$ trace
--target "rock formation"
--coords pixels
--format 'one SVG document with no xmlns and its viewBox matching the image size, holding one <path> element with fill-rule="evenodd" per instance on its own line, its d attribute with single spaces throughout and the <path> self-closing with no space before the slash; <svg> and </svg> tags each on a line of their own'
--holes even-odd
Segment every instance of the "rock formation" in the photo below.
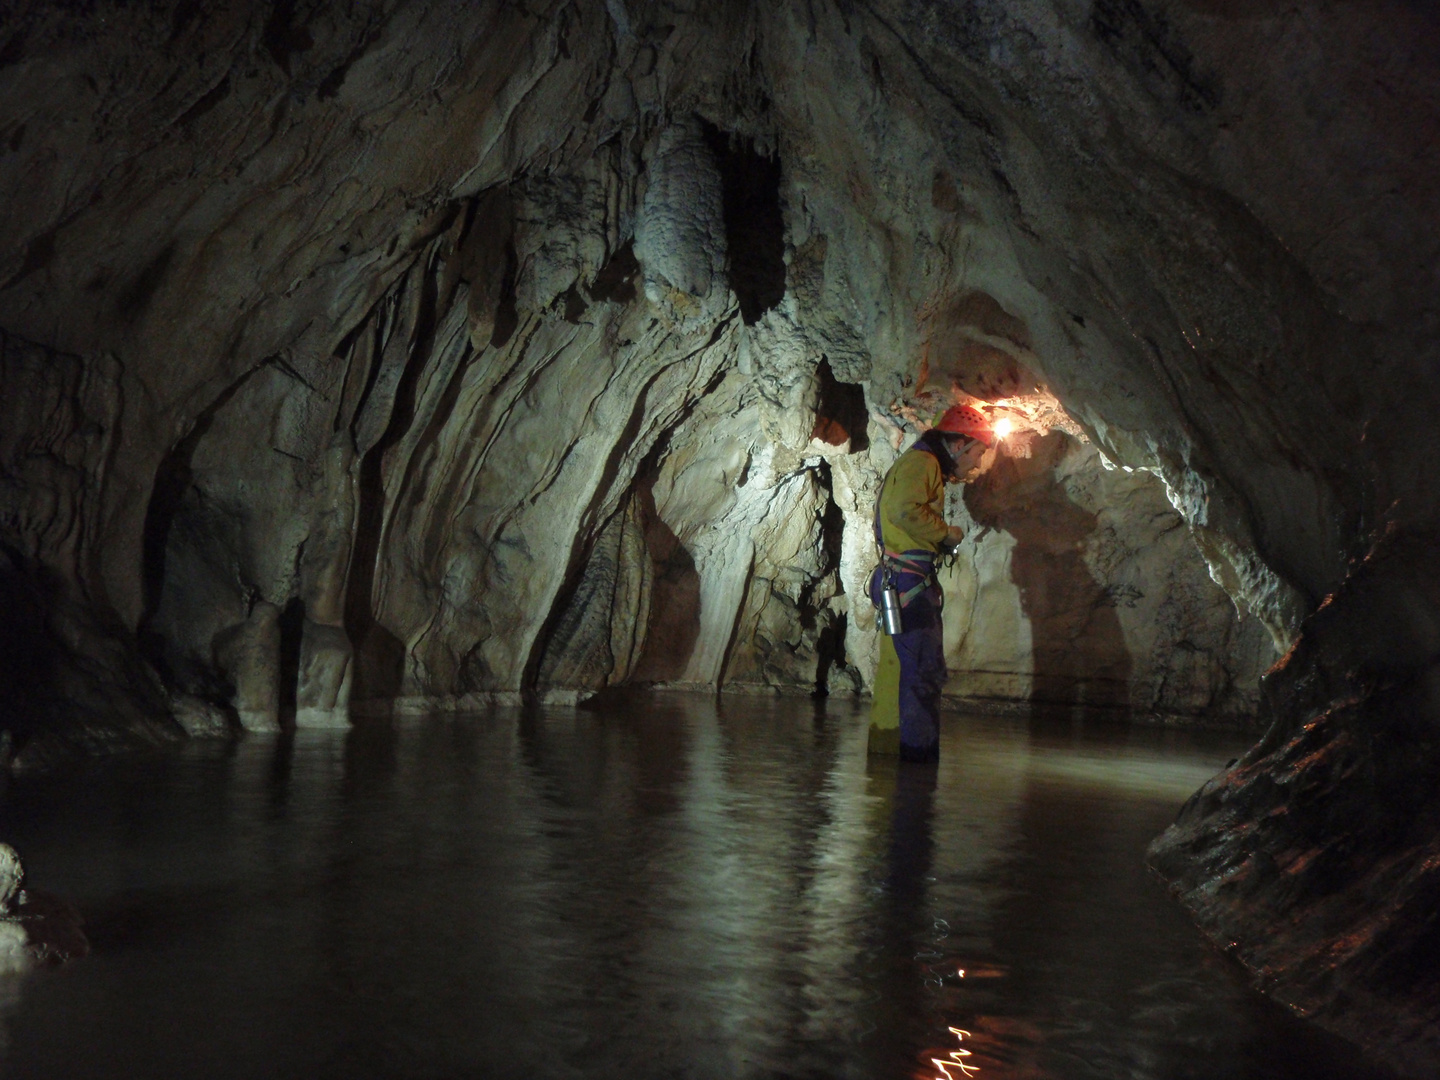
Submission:
<svg viewBox="0 0 1440 1080">
<path fill-rule="evenodd" d="M 1231 775 L 1201 795 L 1155 859 L 1205 925 L 1259 971 L 1284 968 L 1276 993 L 1407 1065 L 1436 1061 L 1434 987 L 1394 976 L 1384 957 L 1429 955 L 1413 924 L 1432 842 L 1437 599 L 1428 585 L 1435 557 L 1437 180 L 1440 23 L 1422 4 L 1389 0 L 1362 9 L 1210 0 L 811 0 L 799 3 L 369 1 L 353 5 L 237 2 L 15 6 L 0 30 L 0 569 L 6 611 L 0 724 L 13 733 L 16 768 L 227 728 L 344 724 L 354 712 L 468 707 L 531 693 L 574 698 L 617 684 L 863 691 L 876 634 L 863 598 L 875 485 L 905 439 L 950 400 L 976 400 L 1015 418 L 1018 433 L 989 475 L 952 507 L 971 534 L 946 583 L 953 696 L 1158 716 L 1260 717 L 1271 733 Z M 1371 897 L 1403 879 L 1414 898 L 1379 911 Z M 1214 888 L 1241 864 L 1251 885 Z M 1259 691 L 1273 649 L 1287 656 Z M 1306 862 L 1312 848 L 1353 854 Z"/>
<path fill-rule="evenodd" d="M 0 843 L 0 977 L 21 974 L 39 965 L 60 963 L 87 955 L 90 947 L 81 928 L 81 919 L 71 906 L 53 895 L 35 890 L 22 888 L 25 882 L 24 870 L 17 853 L 8 845 Z"/>
</svg>

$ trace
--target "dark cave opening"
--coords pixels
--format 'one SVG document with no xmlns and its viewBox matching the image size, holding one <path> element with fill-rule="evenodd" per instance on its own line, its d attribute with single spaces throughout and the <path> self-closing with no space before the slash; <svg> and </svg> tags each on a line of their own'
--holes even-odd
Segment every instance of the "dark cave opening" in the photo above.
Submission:
<svg viewBox="0 0 1440 1080">
<path fill-rule="evenodd" d="M 640 272 L 640 264 L 633 251 L 633 243 L 627 242 L 615 251 L 597 273 L 587 291 L 592 300 L 613 302 L 623 306 L 634 300 L 637 294 L 635 281 Z"/>
<path fill-rule="evenodd" d="M 832 673 L 847 667 L 846 641 L 847 617 L 844 613 L 835 613 L 831 607 L 814 604 L 813 583 L 802 592 L 800 622 L 803 627 L 817 627 L 816 642 L 816 672 L 812 696 L 822 697 L 829 694 Z M 822 558 L 819 570 L 823 577 L 836 573 L 840 568 L 843 548 L 844 514 L 834 497 L 830 466 L 824 463 L 816 472 L 827 496 L 819 521 L 819 544 Z M 822 366 L 828 367 L 822 359 Z"/>
<path fill-rule="evenodd" d="M 44 711 L 54 683 L 59 643 L 55 642 L 48 624 L 48 611 L 54 607 L 54 598 L 46 595 L 43 575 L 28 573 L 23 556 L 9 545 L 0 543 L 0 608 L 6 615 L 0 622 L 0 678 L 7 690 L 0 698 L 0 738 L 9 736 L 23 741 Z M 9 761 L 0 761 L 1 770 Z"/>
<path fill-rule="evenodd" d="M 293 727 L 296 713 L 305 617 L 304 601 L 297 597 L 289 600 L 279 615 L 279 698 L 280 720 L 282 727 Z"/>
<path fill-rule="evenodd" d="M 157 467 L 141 530 L 141 577 L 143 606 L 136 635 L 143 654 L 166 683 L 173 683 L 176 674 L 166 655 L 166 642 L 150 628 L 160 604 L 165 579 L 170 536 L 185 497 L 194 480 L 192 462 L 199 445 L 211 428 L 218 413 L 266 362 L 262 361 L 233 381 L 197 416 L 189 431 L 170 448 Z"/>
<path fill-rule="evenodd" d="M 832 673 L 845 667 L 846 663 L 845 641 L 848 617 L 842 614 L 822 627 L 817 636 L 816 649 L 817 657 L 815 685 L 812 694 L 817 697 L 829 696 Z"/>
<path fill-rule="evenodd" d="M 704 127 L 706 139 L 716 159 L 722 179 L 723 211 L 728 251 L 730 285 L 736 296 L 745 325 L 753 325 L 764 313 L 777 305 L 785 294 L 786 268 L 784 261 L 784 222 L 780 194 L 782 171 L 780 157 L 765 155 L 756 150 L 754 142 L 723 132 L 707 123 Z"/>
<path fill-rule="evenodd" d="M 816 407 L 816 422 L 811 436 L 833 446 L 843 446 L 848 439 L 852 454 L 866 451 L 869 445 L 866 433 L 868 414 L 863 388 L 859 384 L 843 382 L 835 378 L 827 357 L 822 357 L 816 369 L 818 385 L 818 399 Z"/>
</svg>

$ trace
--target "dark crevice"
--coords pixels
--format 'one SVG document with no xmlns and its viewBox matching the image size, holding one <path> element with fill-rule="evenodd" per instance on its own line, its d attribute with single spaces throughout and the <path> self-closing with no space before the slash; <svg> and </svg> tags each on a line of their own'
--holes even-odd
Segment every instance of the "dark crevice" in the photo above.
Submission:
<svg viewBox="0 0 1440 1080">
<path fill-rule="evenodd" d="M 371 312 L 344 336 L 331 352 L 333 360 L 343 361 L 345 368 L 340 390 L 341 406 L 336 409 L 332 423 L 332 434 L 338 433 L 347 422 L 347 410 L 344 404 L 348 399 L 348 391 L 356 360 L 356 350 L 361 340 L 362 334 L 372 329 L 373 308 Z M 368 394 L 372 381 L 368 370 L 366 376 L 366 385 L 361 394 Z M 357 416 L 359 409 L 363 404 L 363 399 L 354 406 Z"/>
<path fill-rule="evenodd" d="M 27 244 L 24 258 L 18 270 L 0 285 L 0 290 L 7 289 L 23 280 L 36 271 L 45 269 L 54 258 L 58 226 L 38 235 Z"/>
<path fill-rule="evenodd" d="M 290 599 L 279 616 L 279 699 L 280 723 L 285 729 L 294 725 L 298 696 L 298 688 L 305 616 L 305 605 L 299 597 Z"/>
<path fill-rule="evenodd" d="M 581 295 L 577 285 L 573 284 L 563 295 L 563 317 L 572 324 L 579 324 L 588 308 L 587 304 Z"/>
<path fill-rule="evenodd" d="M 53 639 L 48 614 L 55 608 L 60 587 L 55 575 L 26 559 L 19 550 L 0 539 L 0 610 L 4 610 L 4 618 L 0 620 L 0 676 L 7 690 L 0 697 L 0 731 L 12 732 L 20 742 L 19 749 L 44 715 L 56 681 L 57 661 L 60 651 Z"/>
<path fill-rule="evenodd" d="M 833 486 L 829 466 L 823 463 L 815 474 L 826 492 L 826 501 L 819 518 L 820 564 L 811 581 L 801 593 L 799 605 L 801 625 L 806 628 L 816 628 L 816 677 L 813 692 L 817 697 L 829 694 L 829 681 L 832 670 L 842 670 L 846 667 L 845 650 L 845 615 L 834 615 L 828 607 L 816 605 L 813 598 L 814 588 L 839 569 L 842 553 L 845 515 L 833 498 Z"/>
<path fill-rule="evenodd" d="M 143 314 L 157 290 L 175 254 L 176 243 L 172 241 L 164 246 L 146 265 L 117 298 L 117 311 L 122 320 L 133 321 Z"/>
<path fill-rule="evenodd" d="M 292 75 L 290 61 L 292 55 L 305 52 L 315 45 L 307 26 L 294 24 L 296 0 L 278 0 L 262 32 L 263 45 L 287 77 Z"/>
<path fill-rule="evenodd" d="M 816 648 L 817 659 L 815 684 L 813 690 L 814 697 L 825 697 L 830 693 L 830 680 L 832 672 L 845 669 L 847 663 L 845 644 L 847 625 L 847 616 L 842 614 L 822 627 L 817 637 Z"/>
<path fill-rule="evenodd" d="M 820 518 L 822 564 L 820 568 L 820 574 L 829 574 L 839 569 L 843 547 L 844 513 L 833 498 L 833 488 L 829 467 L 827 463 L 820 469 L 820 477 L 826 489 L 827 497 L 825 506 Z"/>
<path fill-rule="evenodd" d="M 195 101 L 179 118 L 177 122 L 179 126 L 186 127 L 202 117 L 213 109 L 229 95 L 231 88 L 231 77 L 227 74 L 218 84 Z"/>
<path fill-rule="evenodd" d="M 361 324 L 365 331 L 371 335 L 369 362 L 365 375 L 365 382 L 349 419 L 351 443 L 358 450 L 360 445 L 360 421 L 378 382 L 384 365 L 385 335 L 385 312 L 381 311 L 379 317 Z"/>
<path fill-rule="evenodd" d="M 138 634 L 143 653 L 169 683 L 173 675 L 163 657 L 163 643 L 149 628 L 160 603 L 164 584 L 168 542 L 175 519 L 185 493 L 193 483 L 193 457 L 200 443 L 211 428 L 218 413 L 262 366 L 263 362 L 239 377 L 197 416 L 190 429 L 162 459 L 156 471 L 142 530 L 142 611 Z"/>
<path fill-rule="evenodd" d="M 749 326 L 782 300 L 785 292 L 786 268 L 784 261 L 784 222 L 780 196 L 782 172 L 780 158 L 758 153 L 753 142 L 723 132 L 709 124 L 704 124 L 705 138 L 715 156 L 721 176 L 730 286 L 737 297 L 743 321 Z"/>
<path fill-rule="evenodd" d="M 345 629 L 356 653 L 352 699 L 358 703 L 392 703 L 402 685 L 406 652 L 405 644 L 375 618 L 372 604 L 377 562 L 385 525 L 385 496 L 383 482 L 384 455 L 406 435 L 414 420 L 417 385 L 432 351 L 437 319 L 436 284 L 432 273 L 420 274 L 421 297 L 414 337 L 404 369 L 398 381 L 388 423 L 380 438 L 362 457 L 358 471 L 357 504 L 350 576 L 347 582 L 343 618 Z"/>
<path fill-rule="evenodd" d="M 518 272 L 518 259 L 513 240 L 507 240 L 505 247 L 505 268 L 501 282 L 499 303 L 496 312 L 490 344 L 493 348 L 503 348 L 509 341 L 518 327 L 519 323 L 516 295 L 516 283 Z"/>
<path fill-rule="evenodd" d="M 848 440 L 851 452 L 858 453 L 868 449 L 867 429 L 868 413 L 863 387 L 858 384 L 842 382 L 835 378 L 827 358 L 822 357 L 816 371 L 819 391 L 816 413 L 816 422 L 811 435 L 830 445 L 841 446 Z"/>
<path fill-rule="evenodd" d="M 631 243 L 627 242 L 615 252 L 597 274 L 593 282 L 587 290 L 592 300 L 599 302 L 612 302 L 624 305 L 634 300 L 637 294 L 635 283 L 640 267 Z"/>
</svg>

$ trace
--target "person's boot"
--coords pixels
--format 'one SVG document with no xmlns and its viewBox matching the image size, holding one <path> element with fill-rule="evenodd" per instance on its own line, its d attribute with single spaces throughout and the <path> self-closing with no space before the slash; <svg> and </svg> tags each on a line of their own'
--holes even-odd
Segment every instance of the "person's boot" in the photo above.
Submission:
<svg viewBox="0 0 1440 1080">
<path fill-rule="evenodd" d="M 899 727 L 882 728 L 872 723 L 869 730 L 867 749 L 869 755 L 893 757 L 900 753 Z"/>
</svg>

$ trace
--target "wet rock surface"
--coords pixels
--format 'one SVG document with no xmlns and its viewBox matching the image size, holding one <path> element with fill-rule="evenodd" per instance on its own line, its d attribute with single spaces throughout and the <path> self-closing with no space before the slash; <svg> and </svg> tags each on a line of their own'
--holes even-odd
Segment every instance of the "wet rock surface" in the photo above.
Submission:
<svg viewBox="0 0 1440 1080">
<path fill-rule="evenodd" d="M 1190 799 L 1176 822 L 1151 848 L 1150 860 L 1209 933 L 1252 972 L 1260 986 L 1297 1012 L 1332 1027 L 1411 1074 L 1424 1075 L 1440 1055 L 1440 834 L 1435 717 L 1440 698 L 1440 626 L 1433 614 L 1440 601 L 1440 577 L 1415 565 L 1435 552 L 1436 536 L 1389 534 L 1352 573 L 1341 590 L 1307 621 L 1298 644 L 1266 684 L 1266 713 L 1273 724 L 1258 746 Z M 1356 639 L 1353 622 L 1359 612 L 1374 618 L 1370 635 Z"/>
<path fill-rule="evenodd" d="M 975 526 L 947 586 L 955 696 L 1244 722 L 1270 647 L 1289 653 L 1264 692 L 1265 749 L 1189 810 L 1184 851 L 1158 863 L 1217 934 L 1256 949 L 1358 934 L 1381 878 L 1368 854 L 1221 917 L 1192 866 L 1281 843 L 1289 796 L 1313 784 L 1317 811 L 1303 835 L 1333 851 L 1391 813 L 1367 792 L 1410 792 L 1410 821 L 1431 821 L 1434 639 L 1436 411 L 1440 28 L 1425 6 L 1393 0 L 1367 8 L 1162 0 L 701 6 L 615 3 L 279 5 L 19 5 L 0 35 L 0 584 L 6 598 L 3 715 L 17 770 L 204 733 L 348 724 L 350 716 L 656 684 L 811 692 L 864 690 L 876 637 L 863 597 L 875 485 L 907 438 L 952 399 L 1006 402 L 1027 425 L 1015 449 L 953 509 Z M 1315 1015 L 1345 1032 L 1394 1030 L 1412 1064 L 1430 1052 L 1380 1015 L 1393 1005 L 1359 967 L 1284 963 L 1328 1004 Z M 1428 864 L 1420 839 L 1391 851 L 1398 879 Z M 1323 890 L 1358 898 L 1309 923 L 1299 916 Z M 1396 955 L 1424 955 L 1425 939 L 1400 936 Z"/>
<path fill-rule="evenodd" d="M 22 974 L 36 966 L 57 964 L 84 957 L 89 951 L 89 944 L 81 928 L 82 920 L 73 907 L 55 895 L 25 887 L 25 871 L 15 850 L 8 845 L 0 844 L 0 977 Z"/>
</svg>

